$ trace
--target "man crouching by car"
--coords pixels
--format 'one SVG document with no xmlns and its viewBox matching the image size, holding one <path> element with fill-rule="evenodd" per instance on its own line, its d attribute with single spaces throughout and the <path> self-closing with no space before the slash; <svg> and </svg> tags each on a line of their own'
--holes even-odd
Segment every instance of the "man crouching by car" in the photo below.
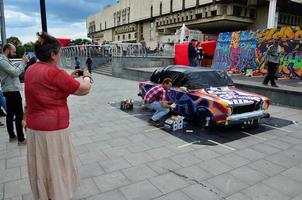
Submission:
<svg viewBox="0 0 302 200">
<path fill-rule="evenodd" d="M 169 90 L 172 86 L 172 80 L 169 78 L 165 78 L 162 83 L 162 84 L 156 86 L 150 89 L 146 94 L 144 98 L 144 103 L 147 107 L 156 111 L 153 115 L 149 120 L 149 123 L 153 125 L 158 126 L 159 124 L 159 120 L 163 117 L 169 113 L 170 109 L 174 109 L 175 108 L 175 104 L 171 104 L 171 103 L 167 101 L 166 94 L 168 89 Z"/>
</svg>

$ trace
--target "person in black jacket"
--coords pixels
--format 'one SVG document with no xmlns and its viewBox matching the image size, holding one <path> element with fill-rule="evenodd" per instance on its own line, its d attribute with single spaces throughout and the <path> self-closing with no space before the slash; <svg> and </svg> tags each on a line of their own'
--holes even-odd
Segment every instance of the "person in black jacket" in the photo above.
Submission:
<svg viewBox="0 0 302 200">
<path fill-rule="evenodd" d="M 90 57 L 89 55 L 86 61 L 86 63 L 89 73 L 92 74 L 92 65 L 93 63 L 91 58 Z"/>
<path fill-rule="evenodd" d="M 189 64 L 191 66 L 196 66 L 196 58 L 197 52 L 195 48 L 193 42 L 194 44 L 195 40 L 193 38 L 189 44 L 188 50 Z"/>
</svg>

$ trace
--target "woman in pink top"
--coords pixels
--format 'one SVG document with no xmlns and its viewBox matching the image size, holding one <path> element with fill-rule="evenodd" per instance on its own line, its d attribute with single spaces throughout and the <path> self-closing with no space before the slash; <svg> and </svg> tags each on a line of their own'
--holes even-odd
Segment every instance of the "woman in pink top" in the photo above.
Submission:
<svg viewBox="0 0 302 200">
<path fill-rule="evenodd" d="M 28 68 L 25 75 L 26 120 L 28 153 L 27 156 L 29 178 L 34 200 L 67 200 L 72 198 L 72 194 L 79 185 L 79 178 L 75 158 L 73 147 L 70 140 L 68 128 L 69 126 L 69 113 L 67 103 L 67 99 L 70 94 L 81 96 L 88 94 L 91 87 L 91 78 L 89 72 L 85 71 L 82 82 L 76 81 L 78 69 L 69 75 L 66 71 L 58 67 L 60 56 L 60 43 L 53 37 L 44 32 L 38 35 L 39 39 L 35 44 L 35 53 L 39 61 Z"/>
</svg>

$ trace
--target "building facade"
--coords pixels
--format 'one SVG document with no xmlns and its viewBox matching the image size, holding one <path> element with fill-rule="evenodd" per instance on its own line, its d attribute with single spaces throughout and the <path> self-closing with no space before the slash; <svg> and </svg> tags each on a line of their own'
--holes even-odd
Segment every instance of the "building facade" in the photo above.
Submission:
<svg viewBox="0 0 302 200">
<path fill-rule="evenodd" d="M 88 17 L 86 22 L 87 26 L 88 36 L 96 43 L 101 44 L 106 41 L 111 42 L 139 42 L 144 41 L 148 47 L 154 48 L 160 43 L 173 43 L 177 42 L 174 34 L 184 23 L 190 29 L 194 29 L 202 31 L 205 39 L 215 38 L 219 32 L 243 30 L 253 30 L 266 28 L 268 15 L 269 1 L 265 0 L 120 0 L 114 5 L 103 8 L 100 12 Z M 302 25 L 302 4 L 297 0 L 278 0 L 277 5 L 277 13 L 276 26 L 293 25 Z"/>
</svg>

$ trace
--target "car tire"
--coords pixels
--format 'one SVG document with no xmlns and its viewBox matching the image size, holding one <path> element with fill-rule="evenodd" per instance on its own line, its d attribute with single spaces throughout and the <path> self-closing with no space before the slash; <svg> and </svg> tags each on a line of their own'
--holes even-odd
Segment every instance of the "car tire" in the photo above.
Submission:
<svg viewBox="0 0 302 200">
<path fill-rule="evenodd" d="M 198 125 L 199 125 L 204 128 L 209 128 L 213 127 L 212 115 L 211 112 L 206 109 L 206 108 L 201 107 L 197 109 L 196 113 L 197 117 L 196 118 Z"/>
</svg>

